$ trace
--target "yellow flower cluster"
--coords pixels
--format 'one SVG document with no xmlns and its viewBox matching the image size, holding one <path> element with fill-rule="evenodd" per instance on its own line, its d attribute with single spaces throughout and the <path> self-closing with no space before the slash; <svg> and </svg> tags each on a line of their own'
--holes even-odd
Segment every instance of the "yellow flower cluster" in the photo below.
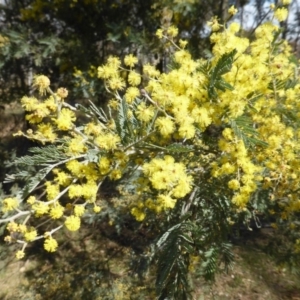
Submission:
<svg viewBox="0 0 300 300">
<path fill-rule="evenodd" d="M 181 198 L 190 192 L 191 188 L 192 181 L 192 177 L 187 175 L 186 172 L 185 167 L 183 163 L 176 163 L 172 156 L 166 156 L 162 159 L 156 158 L 147 163 L 143 165 L 143 172 L 145 176 L 149 179 L 153 188 L 160 191 L 171 192 L 171 195 L 177 198 Z"/>
<path fill-rule="evenodd" d="M 19 205 L 19 202 L 17 198 L 7 198 L 2 201 L 2 210 L 4 213 L 7 212 L 15 210 Z"/>
<path fill-rule="evenodd" d="M 138 221 L 142 221 L 146 217 L 145 209 L 149 209 L 158 212 L 174 207 L 178 199 L 182 198 L 188 194 L 191 190 L 193 180 L 192 176 L 187 175 L 185 165 L 182 163 L 176 163 L 173 157 L 168 155 L 162 158 L 154 158 L 149 163 L 145 163 L 142 167 L 145 178 L 144 180 L 139 180 L 141 192 L 142 190 L 146 199 L 149 192 L 157 196 L 152 198 L 148 198 L 145 203 L 139 202 L 139 204 L 131 209 L 131 213 L 135 216 Z M 149 185 L 151 185 L 152 189 L 156 191 L 155 193 L 149 189 Z"/>
<path fill-rule="evenodd" d="M 109 119 L 105 123 L 95 118 L 80 126 L 76 126 L 75 108 L 65 102 L 67 91 L 61 88 L 55 93 L 51 92 L 50 83 L 45 77 L 36 77 L 35 84 L 41 93 L 50 92 L 50 97 L 41 101 L 34 97 L 24 97 L 21 101 L 24 108 L 28 113 L 27 120 L 36 125 L 36 130 L 27 132 L 24 136 L 48 143 L 59 143 L 67 158 L 54 166 L 51 179 L 43 182 L 44 193 L 39 196 L 30 195 L 24 205 L 29 209 L 18 213 L 59 220 L 69 231 L 77 231 L 81 225 L 81 220 L 89 209 L 98 214 L 102 209 L 97 204 L 97 192 L 104 180 L 119 180 L 126 174 L 138 174 L 139 178 L 135 182 L 139 200 L 128 206 L 137 220 L 142 221 L 150 214 L 166 213 L 191 194 L 193 186 L 210 190 L 231 200 L 231 208 L 234 213 L 247 209 L 257 191 L 261 189 L 270 194 L 270 201 L 279 202 L 281 218 L 287 219 L 292 213 L 300 211 L 299 193 L 300 177 L 299 145 L 300 131 L 297 121 L 300 116 L 300 85 L 297 73 L 298 68 L 291 58 L 291 49 L 287 42 L 278 40 L 279 27 L 269 21 L 257 27 L 253 40 L 241 36 L 239 24 L 222 25 L 214 18 L 210 23 L 212 30 L 211 39 L 213 56 L 209 61 L 195 60 L 186 48 L 186 42 L 180 41 L 178 46 L 173 39 L 179 32 L 174 26 L 157 30 L 157 36 L 169 40 L 174 47 L 173 59 L 176 67 L 163 74 L 147 63 L 140 74 L 134 69 L 138 59 L 132 54 L 126 55 L 123 62 L 117 57 L 110 56 L 106 64 L 97 68 L 98 77 L 104 81 L 107 90 L 113 97 L 109 105 L 113 115 L 119 120 Z M 11 222 L 8 226 L 9 231 L 18 233 L 25 243 L 38 239 L 37 233 L 33 228 Z M 6 198 L 2 203 L 2 211 L 11 214 L 19 212 L 19 201 L 15 198 Z M 45 241 L 44 248 L 51 252 L 56 250 L 57 243 L 49 233 Z M 274 16 L 280 21 L 286 17 L 286 7 L 274 9 Z M 180 154 L 171 151 L 177 145 L 190 149 L 188 153 Z M 234 15 L 237 9 L 230 7 L 229 14 Z M 13 234 L 5 239 L 11 242 Z M 17 256 L 22 258 L 24 248 Z M 224 186 L 218 186 L 218 182 L 224 182 Z"/>
<path fill-rule="evenodd" d="M 64 88 L 59 88 L 55 94 L 50 88 L 50 81 L 45 75 L 40 75 L 35 78 L 34 84 L 39 90 L 42 95 L 48 93 L 52 94 L 49 97 L 41 101 L 35 97 L 30 97 L 24 96 L 21 100 L 22 107 L 27 111 L 26 118 L 29 122 L 29 123 L 36 124 L 36 128 L 35 133 L 31 128 L 25 133 L 19 132 L 14 135 L 22 135 L 30 139 L 39 141 L 44 144 L 49 142 L 53 143 L 57 141 L 59 131 L 65 131 L 73 129 L 76 118 L 74 113 L 68 106 L 62 108 L 63 103 L 69 92 Z"/>
<path fill-rule="evenodd" d="M 55 252 L 58 246 L 58 245 L 57 241 L 53 238 L 51 237 L 49 237 L 45 239 L 44 245 L 44 249 L 49 252 Z"/>
</svg>

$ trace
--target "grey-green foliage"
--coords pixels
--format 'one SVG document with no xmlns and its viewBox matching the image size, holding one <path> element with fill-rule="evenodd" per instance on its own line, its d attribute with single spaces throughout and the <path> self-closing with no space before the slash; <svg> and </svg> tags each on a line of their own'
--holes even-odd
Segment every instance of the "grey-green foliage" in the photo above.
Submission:
<svg viewBox="0 0 300 300">
<path fill-rule="evenodd" d="M 214 195 L 212 191 L 209 197 L 209 191 L 203 191 L 199 188 L 188 201 L 192 201 L 188 212 L 181 216 L 181 222 L 171 227 L 162 235 L 156 244 L 157 248 L 156 252 L 157 258 L 157 270 L 156 287 L 158 299 L 191 299 L 189 276 L 189 269 L 192 255 L 196 256 L 200 256 L 201 264 L 197 266 L 197 270 L 196 274 L 203 277 L 207 280 L 213 281 L 217 272 L 220 270 L 220 263 L 223 262 L 225 272 L 231 267 L 234 258 L 228 238 L 231 228 L 227 221 L 230 214 L 230 204 L 227 198 L 216 195 Z"/>
<path fill-rule="evenodd" d="M 117 132 L 121 139 L 123 145 L 127 146 L 136 143 L 138 147 L 144 146 L 144 142 L 147 138 L 152 132 L 154 128 L 154 123 L 158 114 L 157 110 L 152 119 L 149 123 L 145 129 L 143 124 L 138 119 L 136 113 L 137 107 L 141 102 L 142 100 L 137 98 L 133 103 L 131 108 L 124 99 L 121 99 L 118 110 L 118 114 L 115 120 L 116 128 Z"/>
<path fill-rule="evenodd" d="M 237 118 L 230 120 L 230 125 L 236 136 L 243 141 L 246 147 L 255 146 L 257 145 L 262 146 L 267 146 L 268 144 L 260 139 L 259 138 L 259 134 L 253 125 L 252 121 L 247 117 L 245 116 L 241 116 Z"/>
<path fill-rule="evenodd" d="M 4 33 L 8 38 L 9 42 L 4 45 L 1 50 L 1 53 L 5 59 L 0 62 L 0 68 L 11 58 L 19 59 L 26 57 L 32 57 L 35 67 L 40 67 L 44 59 L 49 59 L 49 56 L 58 51 L 59 48 L 61 48 L 61 41 L 55 35 L 49 36 L 45 38 L 36 38 L 33 43 L 28 43 L 28 34 L 25 30 L 21 31 L 9 30 Z"/>
<path fill-rule="evenodd" d="M 16 167 L 16 173 L 7 176 L 5 182 L 20 181 L 24 184 L 23 193 L 23 197 L 25 197 L 37 187 L 44 178 L 57 166 L 65 161 L 67 157 L 63 150 L 58 148 L 53 145 L 49 145 L 44 147 L 34 147 L 28 150 L 33 155 L 26 155 L 22 157 L 17 158 L 12 162 L 10 162 L 6 165 Z"/>
<path fill-rule="evenodd" d="M 191 294 L 189 278 L 189 271 L 191 254 L 200 256 L 202 261 L 201 265 L 197 267 L 197 271 L 198 275 L 202 276 L 207 280 L 213 281 L 217 272 L 219 271 L 221 262 L 223 262 L 227 271 L 232 264 L 234 258 L 231 246 L 228 242 L 223 241 L 210 243 L 208 235 L 210 234 L 196 222 L 185 221 L 170 228 L 161 238 L 157 244 L 158 249 L 157 252 L 157 269 L 156 288 L 158 299 L 191 299 Z"/>
<path fill-rule="evenodd" d="M 231 52 L 223 54 L 214 67 L 213 67 L 209 61 L 205 65 L 200 68 L 200 71 L 204 73 L 208 78 L 208 84 L 207 88 L 208 92 L 208 96 L 213 99 L 217 97 L 217 90 L 225 91 L 227 89 L 232 90 L 233 88 L 230 84 L 225 81 L 222 76 L 230 71 L 234 60 L 235 55 L 237 54 L 237 50 L 233 49 Z"/>
<path fill-rule="evenodd" d="M 194 227 L 192 223 L 187 222 L 183 222 L 174 226 L 164 233 L 163 235 L 157 243 L 158 250 L 158 255 L 157 266 L 158 266 L 156 282 L 156 287 L 158 299 L 188 299 L 190 293 L 188 279 L 189 255 L 193 253 L 194 249 L 193 248 L 194 243 L 193 238 L 191 235 L 191 231 Z"/>
</svg>

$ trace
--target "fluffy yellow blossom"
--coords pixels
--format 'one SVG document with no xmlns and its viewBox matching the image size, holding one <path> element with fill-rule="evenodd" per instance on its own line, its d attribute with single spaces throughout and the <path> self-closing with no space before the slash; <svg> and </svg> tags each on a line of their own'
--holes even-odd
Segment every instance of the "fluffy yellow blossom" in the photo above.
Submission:
<svg viewBox="0 0 300 300">
<path fill-rule="evenodd" d="M 37 232 L 35 228 L 30 228 L 30 230 L 26 231 L 24 234 L 24 239 L 28 242 L 34 241 L 37 236 Z"/>
<path fill-rule="evenodd" d="M 186 50 L 183 49 L 175 52 L 174 57 L 175 61 L 181 64 L 184 64 L 191 59 L 191 57 L 190 53 Z"/>
<path fill-rule="evenodd" d="M 24 224 L 19 224 L 18 226 L 18 230 L 17 231 L 24 234 L 27 230 L 27 226 Z"/>
<path fill-rule="evenodd" d="M 154 108 L 151 106 L 147 106 L 145 102 L 142 102 L 138 107 L 136 112 L 137 118 L 141 121 L 146 123 L 152 120 L 152 119 L 154 115 Z"/>
<path fill-rule="evenodd" d="M 234 195 L 232 199 L 232 203 L 241 208 L 245 207 L 249 200 L 249 195 L 245 194 L 237 194 L 235 195 Z"/>
<path fill-rule="evenodd" d="M 52 219 L 58 219 L 62 217 L 64 212 L 65 208 L 58 203 L 56 202 L 51 208 L 49 214 Z"/>
<path fill-rule="evenodd" d="M 163 37 L 163 29 L 158 29 L 156 32 L 156 36 L 160 39 L 164 38 Z"/>
<path fill-rule="evenodd" d="M 120 77 L 119 76 L 115 76 L 111 78 L 108 81 L 108 85 L 111 90 L 115 91 L 119 90 L 123 90 L 124 89 L 126 85 L 124 80 Z"/>
<path fill-rule="evenodd" d="M 239 189 L 240 185 L 239 181 L 235 179 L 233 179 L 228 182 L 228 187 L 233 190 L 235 190 Z"/>
<path fill-rule="evenodd" d="M 40 202 L 35 202 L 32 206 L 32 208 L 35 212 L 37 216 L 40 216 L 45 214 L 48 213 L 49 209 L 49 207 L 46 203 Z"/>
<path fill-rule="evenodd" d="M 280 8 L 277 8 L 275 11 L 274 15 L 276 19 L 280 22 L 285 21 L 288 15 L 288 10 L 284 7 Z"/>
<path fill-rule="evenodd" d="M 191 115 L 197 124 L 198 123 L 201 127 L 201 128 L 205 129 L 206 127 L 212 123 L 212 120 L 210 116 L 209 115 L 209 110 L 204 107 L 197 107 L 192 111 Z"/>
<path fill-rule="evenodd" d="M 94 163 L 90 162 L 88 164 L 84 165 L 83 170 L 83 178 L 85 178 L 88 182 L 91 181 L 97 181 L 99 178 L 99 174 L 97 166 Z"/>
<path fill-rule="evenodd" d="M 74 175 L 80 177 L 82 177 L 79 175 L 82 175 L 83 165 L 77 160 L 72 160 L 66 163 L 66 165 L 67 169 Z"/>
<path fill-rule="evenodd" d="M 282 4 L 284 5 L 288 5 L 293 1 L 291 0 L 282 0 Z"/>
<path fill-rule="evenodd" d="M 180 138 L 189 139 L 193 138 L 195 135 L 196 130 L 194 126 L 194 125 L 189 122 L 183 122 L 180 126 L 178 131 L 179 135 Z"/>
<path fill-rule="evenodd" d="M 85 144 L 86 139 L 85 139 L 80 135 L 78 135 L 73 138 L 71 138 L 68 142 L 68 152 L 66 152 L 70 155 L 77 155 L 83 153 L 84 153 L 87 151 L 87 147 Z"/>
<path fill-rule="evenodd" d="M 163 207 L 167 209 L 170 208 L 174 208 L 174 207 L 176 203 L 176 199 L 171 198 L 169 195 L 158 195 L 157 199 L 159 203 L 163 205 Z"/>
<path fill-rule="evenodd" d="M 57 170 L 54 172 L 53 173 L 55 174 L 55 178 L 54 180 L 60 185 L 65 186 L 69 184 L 70 182 L 70 175 L 63 171 Z"/>
<path fill-rule="evenodd" d="M 117 135 L 112 133 L 108 133 L 106 134 L 102 134 L 97 137 L 96 136 L 95 143 L 96 145 L 106 150 L 112 150 L 116 149 L 120 141 L 120 137 Z"/>
<path fill-rule="evenodd" d="M 221 24 L 218 21 L 216 17 L 215 17 L 210 20 L 212 21 L 207 22 L 207 24 L 210 28 L 211 26 L 212 31 L 214 31 L 214 32 L 219 30 L 221 28 Z"/>
<path fill-rule="evenodd" d="M 153 188 L 157 190 L 170 190 L 173 197 L 177 198 L 181 198 L 187 195 L 191 190 L 193 180 L 192 176 L 187 176 L 184 164 L 180 163 L 175 163 L 174 158 L 170 156 L 166 156 L 162 159 L 156 158 L 150 161 L 150 163 L 145 163 L 143 166 L 143 172 L 151 182 Z M 165 205 L 162 206 L 166 207 Z"/>
<path fill-rule="evenodd" d="M 134 87 L 129 87 L 126 91 L 126 92 L 124 96 L 126 100 L 127 103 L 132 103 L 140 94 L 140 92 L 138 88 Z"/>
<path fill-rule="evenodd" d="M 126 153 L 122 151 L 116 151 L 114 154 L 114 158 L 116 158 L 120 164 L 121 165 L 125 165 L 123 164 L 127 165 L 126 164 L 129 160 L 128 154 L 127 156 Z"/>
<path fill-rule="evenodd" d="M 69 109 L 65 108 L 63 108 L 60 113 L 59 117 L 57 119 L 53 118 L 52 119 L 56 125 L 59 130 L 65 130 L 63 131 L 70 130 L 74 126 L 73 122 L 76 120 L 75 113 Z"/>
<path fill-rule="evenodd" d="M 75 205 L 74 210 L 74 215 L 78 217 L 80 217 L 84 214 L 85 210 L 85 207 L 82 205 Z"/>
<path fill-rule="evenodd" d="M 103 157 L 100 157 L 98 165 L 100 170 L 100 172 L 102 175 L 107 174 L 110 170 L 111 165 L 111 161 L 105 156 L 101 156 Z"/>
<path fill-rule="evenodd" d="M 70 215 L 72 216 L 67 217 L 65 222 L 65 226 L 66 226 L 68 230 L 72 231 L 76 231 L 80 228 L 81 222 L 80 218 L 76 216 Z"/>
<path fill-rule="evenodd" d="M 95 136 L 100 134 L 102 130 L 102 129 L 101 125 L 97 124 L 93 122 L 91 122 L 85 125 L 84 132 L 88 135 L 95 135 Z"/>
<path fill-rule="evenodd" d="M 17 198 L 13 198 L 9 197 L 11 198 L 7 198 L 2 201 L 2 210 L 4 213 L 10 211 L 14 210 L 19 206 L 19 202 Z"/>
<path fill-rule="evenodd" d="M 37 133 L 41 133 L 42 136 L 41 139 L 46 139 L 46 141 L 53 143 L 56 139 L 57 138 L 57 134 L 54 131 L 54 129 L 51 124 L 40 123 L 42 124 L 38 124 L 38 129 Z"/>
<path fill-rule="evenodd" d="M 222 133 L 222 134 L 225 139 L 229 141 L 233 140 L 234 136 L 233 132 L 231 128 L 225 128 Z"/>
<path fill-rule="evenodd" d="M 77 198 L 77 197 L 81 197 L 83 193 L 82 188 L 82 186 L 78 184 L 71 184 L 69 187 L 68 194 L 71 200 L 72 199 Z"/>
<path fill-rule="evenodd" d="M 139 59 L 131 54 L 127 55 L 126 55 L 124 59 L 124 64 L 127 66 L 132 68 L 132 66 L 133 68 L 136 63 L 137 65 L 138 60 Z"/>
<path fill-rule="evenodd" d="M 228 9 L 228 13 L 233 16 L 234 15 L 239 11 L 233 6 L 235 5 L 233 5 Z"/>
<path fill-rule="evenodd" d="M 51 112 L 45 104 L 46 103 L 39 103 L 35 108 L 35 109 L 31 114 L 27 114 L 25 118 L 31 123 L 33 124 L 41 122 L 43 119 L 44 118 L 50 115 Z"/>
<path fill-rule="evenodd" d="M 58 184 L 54 184 L 50 181 L 47 181 L 45 184 L 46 187 L 47 197 L 48 200 L 52 200 L 57 197 L 60 191 L 59 186 Z"/>
<path fill-rule="evenodd" d="M 57 250 L 58 244 L 56 240 L 50 236 L 46 238 L 44 242 L 44 249 L 49 252 L 55 252 Z"/>
<path fill-rule="evenodd" d="M 184 40 L 180 39 L 179 41 L 179 45 L 183 50 L 185 48 L 188 43 L 186 40 Z"/>
<path fill-rule="evenodd" d="M 138 86 L 141 82 L 141 78 L 140 74 L 136 73 L 138 72 L 130 71 L 128 75 L 128 81 L 130 85 L 134 86 Z"/>
<path fill-rule="evenodd" d="M 109 178 L 112 180 L 117 180 L 121 178 L 122 177 L 122 173 L 121 170 L 117 169 L 114 169 L 114 171 L 113 169 L 109 175 Z"/>
<path fill-rule="evenodd" d="M 30 111 L 31 111 L 35 110 L 37 106 L 39 103 L 38 99 L 34 98 L 36 97 L 31 97 L 23 96 L 21 100 L 22 106 L 25 110 L 29 112 Z"/>
<path fill-rule="evenodd" d="M 156 120 L 155 124 L 162 136 L 167 137 L 171 135 L 175 130 L 175 125 L 173 121 L 168 117 L 160 117 Z"/>
<path fill-rule="evenodd" d="M 236 171 L 236 167 L 231 163 L 227 162 L 223 164 L 220 169 L 220 175 L 228 175 L 234 173 Z"/>
<path fill-rule="evenodd" d="M 107 64 L 110 66 L 115 68 L 116 69 L 120 67 L 121 63 L 121 62 L 119 58 L 115 56 L 109 56 L 107 60 Z"/>
<path fill-rule="evenodd" d="M 33 84 L 34 87 L 38 88 L 40 94 L 43 95 L 46 93 L 50 86 L 50 81 L 48 77 L 43 75 L 39 75 L 34 77 Z"/>
<path fill-rule="evenodd" d="M 56 112 L 58 107 L 58 104 L 56 100 L 53 95 L 49 95 L 51 96 L 44 101 L 44 105 L 52 112 Z"/>
<path fill-rule="evenodd" d="M 98 67 L 97 72 L 98 70 L 97 76 L 98 74 L 98 78 L 107 79 L 108 79 L 116 75 L 117 73 L 117 69 L 111 66 L 107 66 L 109 65 L 105 66 Z"/>
<path fill-rule="evenodd" d="M 61 88 L 63 87 L 59 88 L 58 89 L 56 93 L 58 96 L 59 97 L 63 99 L 67 97 L 68 95 L 68 90 L 65 88 Z"/>
<path fill-rule="evenodd" d="M 6 228 L 8 231 L 12 232 L 16 232 L 18 229 L 18 224 L 14 222 L 9 222 Z"/>
<path fill-rule="evenodd" d="M 101 211 L 101 207 L 96 205 L 93 207 L 93 211 L 96 213 L 99 213 Z"/>
<path fill-rule="evenodd" d="M 160 74 L 159 70 L 158 70 L 153 66 L 149 64 L 145 64 L 143 67 L 143 73 L 148 76 L 154 78 L 158 77 Z"/>
<path fill-rule="evenodd" d="M 236 22 L 232 22 L 234 23 L 231 23 L 228 29 L 232 34 L 238 33 L 240 29 L 240 24 Z"/>
<path fill-rule="evenodd" d="M 192 189 L 192 184 L 193 180 L 192 176 L 183 176 L 178 180 L 177 184 L 172 191 L 172 196 L 176 198 L 182 198 L 188 194 Z"/>
<path fill-rule="evenodd" d="M 97 182 L 92 181 L 88 181 L 87 183 L 82 185 L 82 196 L 91 203 L 95 202 L 96 198 L 97 190 L 98 192 L 98 187 L 96 183 Z"/>
<path fill-rule="evenodd" d="M 10 243 L 12 242 L 12 238 L 9 234 L 8 236 L 5 236 L 4 239 L 5 242 Z"/>
<path fill-rule="evenodd" d="M 178 28 L 177 28 L 174 26 L 170 26 L 167 30 L 167 34 L 171 37 L 173 38 L 177 36 L 178 34 Z"/>
<path fill-rule="evenodd" d="M 144 212 L 139 209 L 135 207 L 131 209 L 131 213 L 135 218 L 136 220 L 140 222 L 144 220 L 146 216 Z"/>
<path fill-rule="evenodd" d="M 20 260 L 21 259 L 25 256 L 25 254 L 23 250 L 18 250 L 16 253 L 16 259 Z"/>
</svg>

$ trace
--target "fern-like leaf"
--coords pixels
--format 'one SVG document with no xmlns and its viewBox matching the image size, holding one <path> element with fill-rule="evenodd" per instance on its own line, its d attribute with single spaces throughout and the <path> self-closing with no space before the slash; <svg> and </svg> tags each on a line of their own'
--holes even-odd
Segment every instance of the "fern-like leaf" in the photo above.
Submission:
<svg viewBox="0 0 300 300">
<path fill-rule="evenodd" d="M 215 67 L 213 67 L 210 73 L 210 75 L 208 87 L 208 93 L 209 97 L 214 98 L 218 95 L 217 94 L 216 90 L 218 89 L 224 91 L 228 89 L 232 90 L 234 88 L 222 78 L 222 76 L 231 70 L 234 59 L 235 54 L 236 56 L 237 50 L 233 49 L 231 52 L 223 54 L 222 56 L 217 63 Z"/>
<path fill-rule="evenodd" d="M 174 143 L 172 144 L 171 144 L 166 147 L 166 151 L 168 152 L 179 153 L 185 153 L 192 152 L 193 150 L 193 146 L 189 145 L 185 145 L 178 143 Z"/>
<path fill-rule="evenodd" d="M 118 134 L 123 142 L 123 144 L 126 136 L 126 126 L 127 110 L 126 102 L 122 99 L 122 100 L 119 105 L 118 116 L 116 120 L 116 127 Z"/>
<path fill-rule="evenodd" d="M 188 271 L 189 263 L 189 256 L 194 250 L 194 242 L 192 235 L 193 224 L 187 221 L 176 225 L 171 228 L 161 237 L 157 243 L 158 253 L 159 257 L 158 262 L 158 267 L 156 283 L 156 287 L 158 299 L 188 299 L 189 295 Z"/>
<path fill-rule="evenodd" d="M 202 263 L 202 268 L 203 276 L 206 280 L 210 280 L 210 281 L 214 280 L 216 271 L 217 271 L 217 265 L 218 255 L 219 255 L 217 247 L 213 246 L 209 249 L 209 250 L 205 252 L 205 259 Z"/>
<path fill-rule="evenodd" d="M 72 159 L 83 157 L 88 155 L 82 155 L 77 157 L 71 158 L 67 156 L 62 148 L 58 148 L 53 145 L 49 145 L 42 148 L 36 147 L 29 149 L 29 152 L 33 155 L 26 155 L 22 157 L 17 158 L 12 162 L 10 162 L 6 165 L 20 167 L 21 171 L 14 173 L 16 174 L 7 175 L 4 182 L 11 182 L 16 180 L 20 180 L 24 182 L 23 196 L 24 198 L 35 189 L 46 176 L 56 167 Z"/>
<path fill-rule="evenodd" d="M 106 114 L 102 108 L 101 107 L 97 107 L 92 101 L 89 101 L 90 105 L 89 107 L 90 109 L 97 117 L 100 122 L 106 123 L 108 122 L 108 118 Z"/>
<path fill-rule="evenodd" d="M 234 120 L 231 120 L 230 123 L 232 129 L 237 137 L 242 140 L 245 143 L 246 147 L 256 146 L 257 145 L 262 146 L 264 147 L 268 145 L 267 143 L 259 139 L 259 135 L 257 131 L 253 127 L 251 120 L 247 117 L 243 116 L 241 116 Z"/>
<path fill-rule="evenodd" d="M 52 145 L 47 146 L 42 148 L 38 147 L 34 147 L 30 149 L 28 151 L 34 155 L 27 155 L 17 158 L 12 162 L 8 162 L 7 165 L 10 166 L 14 165 L 17 166 L 21 165 L 24 166 L 44 166 L 50 164 L 56 163 L 58 161 L 63 160 L 68 158 L 65 152 L 53 145 Z"/>
</svg>

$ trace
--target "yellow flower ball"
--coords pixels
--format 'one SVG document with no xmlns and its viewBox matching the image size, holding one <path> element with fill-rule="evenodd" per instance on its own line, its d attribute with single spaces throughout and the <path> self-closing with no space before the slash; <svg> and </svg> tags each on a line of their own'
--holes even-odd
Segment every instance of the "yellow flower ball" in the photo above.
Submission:
<svg viewBox="0 0 300 300">
<path fill-rule="evenodd" d="M 40 94 L 43 95 L 44 95 L 50 86 L 50 80 L 47 76 L 43 75 L 37 75 L 39 76 L 35 76 L 33 82 L 33 86 L 37 88 L 38 89 Z"/>
<path fill-rule="evenodd" d="M 23 250 L 20 250 L 16 252 L 16 259 L 20 260 L 21 259 L 25 256 L 25 254 Z"/>
<path fill-rule="evenodd" d="M 56 240 L 50 236 L 51 237 L 46 238 L 44 244 L 44 249 L 49 252 L 55 252 L 57 250 L 58 244 Z"/>
<path fill-rule="evenodd" d="M 65 222 L 65 226 L 66 226 L 68 230 L 72 231 L 76 231 L 80 228 L 81 222 L 80 218 L 76 216 L 72 215 L 68 217 L 67 217 Z"/>
</svg>

